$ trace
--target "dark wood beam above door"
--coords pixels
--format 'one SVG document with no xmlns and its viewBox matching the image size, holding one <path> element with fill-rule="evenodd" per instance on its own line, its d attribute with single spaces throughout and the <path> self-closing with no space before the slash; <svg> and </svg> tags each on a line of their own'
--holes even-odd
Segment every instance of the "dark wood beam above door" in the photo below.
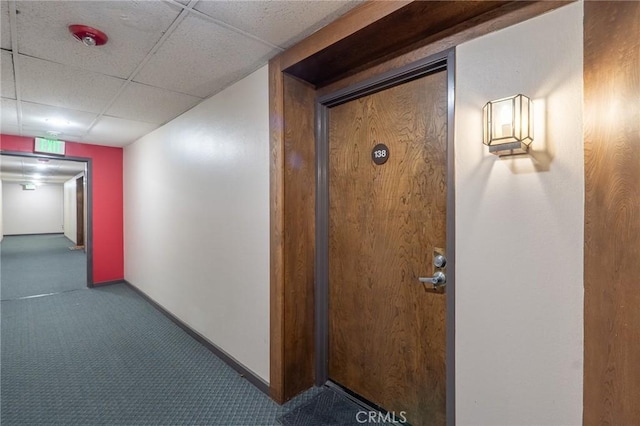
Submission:
<svg viewBox="0 0 640 426">
<path fill-rule="evenodd" d="M 316 86 L 321 87 L 360 70 L 377 64 L 390 58 L 488 21 L 535 3 L 528 1 L 415 1 L 398 8 L 382 18 L 372 22 L 357 31 L 290 66 L 283 71 Z"/>
</svg>

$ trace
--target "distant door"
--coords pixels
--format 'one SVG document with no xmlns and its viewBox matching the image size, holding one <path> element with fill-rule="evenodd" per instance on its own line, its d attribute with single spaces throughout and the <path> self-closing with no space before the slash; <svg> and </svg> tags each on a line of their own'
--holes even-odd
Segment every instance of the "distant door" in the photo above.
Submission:
<svg viewBox="0 0 640 426">
<path fill-rule="evenodd" d="M 329 247 L 328 374 L 330 379 L 401 418 L 400 413 L 413 425 L 445 425 L 445 331 L 446 293 L 418 281 L 419 277 L 433 275 L 433 249 L 445 248 L 446 234 L 447 152 L 447 72 L 439 72 L 333 107 L 329 111 Z M 386 144 L 387 152 L 372 152 L 377 144 Z M 388 158 L 378 166 L 373 160 L 382 156 Z"/>
<path fill-rule="evenodd" d="M 84 246 L 84 208 L 84 177 L 80 177 L 76 179 L 76 220 L 77 224 L 76 229 L 77 229 L 76 244 L 78 246 Z"/>
</svg>

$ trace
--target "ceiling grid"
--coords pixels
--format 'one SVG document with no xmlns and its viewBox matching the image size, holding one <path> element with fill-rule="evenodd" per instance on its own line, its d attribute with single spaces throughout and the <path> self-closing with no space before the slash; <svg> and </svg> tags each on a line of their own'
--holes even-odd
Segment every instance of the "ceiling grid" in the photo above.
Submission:
<svg viewBox="0 0 640 426">
<path fill-rule="evenodd" d="M 16 104 L 17 130 L 22 134 L 22 113 L 20 81 L 19 64 L 19 60 L 14 53 L 12 56 L 13 70 L 14 85 Z M 12 52 L 19 52 L 18 48 L 17 33 L 17 27 L 15 18 L 16 10 L 15 1 L 11 0 L 9 4 L 9 13 L 10 35 Z"/>
<path fill-rule="evenodd" d="M 28 136 L 51 137 L 47 131 L 58 132 L 61 140 L 112 146 L 125 146 L 188 110 L 264 65 L 274 56 L 359 4 L 360 0 L 316 1 L 257 1 L 253 2 L 193 0 L 134 1 L 82 0 L 65 2 L 53 1 L 0 0 L 0 46 L 2 50 L 2 74 L 1 133 Z M 106 33 L 110 39 L 105 45 L 90 48 L 76 41 L 66 28 L 72 24 L 88 25 Z"/>
</svg>

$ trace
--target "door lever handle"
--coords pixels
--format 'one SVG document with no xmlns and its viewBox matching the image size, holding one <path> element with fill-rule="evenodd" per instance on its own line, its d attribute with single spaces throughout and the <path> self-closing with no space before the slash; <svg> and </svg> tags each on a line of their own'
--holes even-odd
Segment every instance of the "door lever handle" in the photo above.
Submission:
<svg viewBox="0 0 640 426">
<path fill-rule="evenodd" d="M 420 277 L 418 278 L 420 282 L 434 285 L 435 287 L 442 286 L 446 283 L 446 274 L 441 271 L 436 271 L 432 277 Z"/>
</svg>

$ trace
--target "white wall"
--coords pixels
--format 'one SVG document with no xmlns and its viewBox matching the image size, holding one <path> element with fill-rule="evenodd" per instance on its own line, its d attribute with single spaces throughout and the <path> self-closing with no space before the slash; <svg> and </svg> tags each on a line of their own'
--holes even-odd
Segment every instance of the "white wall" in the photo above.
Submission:
<svg viewBox="0 0 640 426">
<path fill-rule="evenodd" d="M 583 255 L 584 193 L 582 103 L 582 3 L 575 3 L 534 19 L 461 45 L 457 50 L 456 95 L 456 410 L 458 425 L 578 425 L 582 423 L 583 339 Z M 499 159 L 482 146 L 481 108 L 487 101 L 519 93 L 530 95 L 536 104 L 534 157 Z"/>
<path fill-rule="evenodd" d="M 268 75 L 266 66 L 251 75 L 124 149 L 125 278 L 221 349 L 266 381 L 269 377 L 269 165 Z"/>
<path fill-rule="evenodd" d="M 40 186 L 35 190 L 24 191 L 19 183 L 9 182 L 2 182 L 3 190 L 3 227 L 4 235 L 51 233 L 63 233 L 63 186 L 59 184 L 49 184 Z"/>
<path fill-rule="evenodd" d="M 64 232 L 65 236 L 74 243 L 77 243 L 77 213 L 76 178 L 72 178 L 64 183 L 64 205 L 63 210 Z"/>
</svg>

